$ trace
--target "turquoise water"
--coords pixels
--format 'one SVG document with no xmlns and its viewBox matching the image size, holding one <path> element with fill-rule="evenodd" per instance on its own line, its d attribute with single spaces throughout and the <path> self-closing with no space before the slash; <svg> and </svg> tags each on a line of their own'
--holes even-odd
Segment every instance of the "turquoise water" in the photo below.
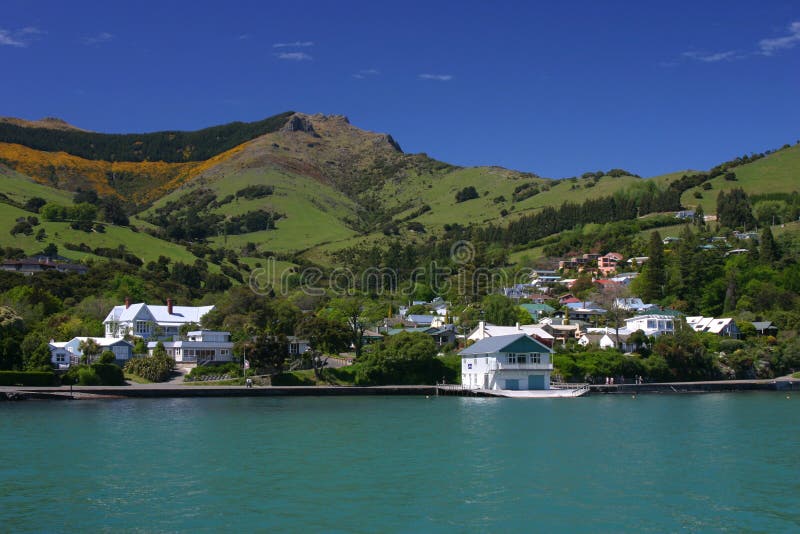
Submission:
<svg viewBox="0 0 800 534">
<path fill-rule="evenodd" d="M 594 396 L 589 398 L 536 400 L 410 397 L 169 399 L 2 403 L 0 410 L 0 531 L 145 531 L 433 532 L 712 531 L 788 532 L 800 530 L 800 395 L 766 393 L 665 396 Z"/>
</svg>

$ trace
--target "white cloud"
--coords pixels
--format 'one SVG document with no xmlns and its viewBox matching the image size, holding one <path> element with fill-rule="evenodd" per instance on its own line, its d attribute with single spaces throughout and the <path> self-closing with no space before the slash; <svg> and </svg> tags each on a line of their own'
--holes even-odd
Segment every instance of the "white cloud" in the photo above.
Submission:
<svg viewBox="0 0 800 534">
<path fill-rule="evenodd" d="M 768 56 L 779 50 L 788 49 L 792 48 L 800 42 L 800 21 L 794 21 L 789 26 L 789 34 L 781 37 L 762 39 L 759 43 L 759 47 L 761 54 Z"/>
<path fill-rule="evenodd" d="M 251 38 L 251 35 L 247 33 L 244 33 L 237 36 L 238 40 L 247 40 Z"/>
<path fill-rule="evenodd" d="M 449 74 L 420 74 L 418 77 L 421 79 L 426 80 L 445 81 L 449 81 L 453 79 L 453 76 Z"/>
<path fill-rule="evenodd" d="M 706 63 L 714 63 L 724 61 L 735 61 L 750 58 L 756 56 L 771 56 L 780 51 L 793 48 L 800 43 L 800 21 L 795 21 L 788 25 L 788 35 L 784 35 L 780 37 L 763 39 L 759 41 L 757 49 L 749 52 L 743 53 L 738 51 L 732 50 L 720 52 L 707 52 L 687 51 L 682 54 L 683 58 Z"/>
<path fill-rule="evenodd" d="M 10 30 L 0 29 L 0 46 L 11 46 L 21 48 L 26 47 L 40 35 L 44 34 L 47 32 L 35 27 L 30 26 L 15 30 Z"/>
<path fill-rule="evenodd" d="M 371 76 L 376 76 L 380 74 L 380 71 L 376 69 L 363 69 L 356 73 L 352 76 L 357 79 L 364 79 Z"/>
<path fill-rule="evenodd" d="M 314 41 L 295 41 L 297 42 L 285 43 L 278 43 L 272 44 L 273 48 L 297 48 L 310 47 L 314 45 Z"/>
<path fill-rule="evenodd" d="M 299 61 L 304 61 L 314 59 L 309 54 L 302 52 L 285 52 L 283 53 L 276 54 L 277 58 L 282 60 Z"/>
<path fill-rule="evenodd" d="M 114 35 L 108 32 L 101 32 L 100 34 L 84 38 L 84 44 L 89 45 L 99 44 L 111 41 L 114 37 Z"/>
<path fill-rule="evenodd" d="M 730 51 L 711 53 L 706 53 L 691 51 L 682 53 L 683 57 L 684 57 L 703 62 L 712 63 L 722 61 L 730 61 L 738 58 L 735 51 Z"/>
</svg>

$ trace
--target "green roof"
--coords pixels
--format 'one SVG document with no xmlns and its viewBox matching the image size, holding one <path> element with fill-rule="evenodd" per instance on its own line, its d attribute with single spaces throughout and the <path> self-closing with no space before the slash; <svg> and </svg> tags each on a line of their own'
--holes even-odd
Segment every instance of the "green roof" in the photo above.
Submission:
<svg viewBox="0 0 800 534">
<path fill-rule="evenodd" d="M 520 307 L 524 309 L 530 313 L 551 313 L 556 310 L 550 306 L 546 304 L 520 304 Z"/>
</svg>

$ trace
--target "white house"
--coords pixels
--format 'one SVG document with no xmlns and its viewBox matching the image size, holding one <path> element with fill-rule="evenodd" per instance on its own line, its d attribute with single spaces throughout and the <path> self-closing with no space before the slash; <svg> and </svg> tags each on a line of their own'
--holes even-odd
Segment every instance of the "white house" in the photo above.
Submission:
<svg viewBox="0 0 800 534">
<path fill-rule="evenodd" d="M 181 327 L 189 323 L 199 324 L 203 316 L 212 310 L 214 306 L 203 306 L 199 307 L 174 305 L 172 299 L 167 299 L 167 306 L 150 305 L 143 303 L 131 304 L 127 299 L 123 306 L 115 306 L 104 320 L 105 331 L 106 337 L 122 338 L 128 333 L 145 339 L 156 338 L 168 339 L 179 335 Z"/>
<path fill-rule="evenodd" d="M 521 325 L 517 322 L 515 326 L 499 326 L 480 321 L 476 329 L 471 332 L 467 339 L 474 341 L 479 341 L 487 338 L 519 334 L 526 334 L 538 340 L 547 345 L 552 345 L 555 338 L 541 327 L 537 325 Z"/>
<path fill-rule="evenodd" d="M 618 337 L 612 328 L 607 331 L 591 331 L 582 335 L 577 342 L 581 346 L 586 347 L 590 345 L 595 345 L 602 349 L 612 349 L 616 348 L 623 352 L 629 352 L 635 350 L 635 346 L 628 343 L 628 339 L 630 334 L 621 330 Z"/>
<path fill-rule="evenodd" d="M 80 359 L 83 355 L 79 345 L 85 341 L 90 339 L 94 341 L 100 348 L 101 353 L 108 350 L 114 353 L 116 362 L 121 364 L 133 357 L 133 344 L 121 338 L 97 337 L 76 337 L 67 342 L 56 342 L 52 339 L 49 343 L 49 347 L 51 351 L 51 361 L 54 366 L 59 369 L 67 369 L 70 365 L 80 363 Z"/>
<path fill-rule="evenodd" d="M 616 308 L 631 312 L 636 312 L 648 309 L 654 306 L 653 305 L 644 303 L 641 298 L 635 297 L 628 297 L 624 298 L 614 298 L 614 305 Z"/>
<path fill-rule="evenodd" d="M 647 336 L 657 336 L 665 334 L 674 334 L 675 328 L 673 316 L 653 314 L 641 315 L 626 319 L 625 331 L 631 333 L 641 329 Z"/>
<path fill-rule="evenodd" d="M 740 338 L 740 332 L 733 318 L 725 318 L 717 319 L 710 317 L 696 316 L 686 318 L 687 324 L 697 332 L 707 332 L 716 334 L 722 336 L 727 336 L 736 338 Z"/>
<path fill-rule="evenodd" d="M 462 385 L 471 389 L 504 390 L 548 390 L 550 386 L 550 377 L 553 367 L 551 360 L 552 350 L 538 341 L 523 333 L 487 338 L 477 342 L 460 352 L 462 364 Z"/>
<path fill-rule="evenodd" d="M 175 359 L 176 363 L 203 364 L 213 362 L 228 362 L 233 360 L 233 344 L 230 340 L 230 332 L 201 330 L 189 332 L 186 340 L 163 342 L 167 355 Z M 151 357 L 158 342 L 152 341 L 148 343 L 148 352 Z"/>
</svg>

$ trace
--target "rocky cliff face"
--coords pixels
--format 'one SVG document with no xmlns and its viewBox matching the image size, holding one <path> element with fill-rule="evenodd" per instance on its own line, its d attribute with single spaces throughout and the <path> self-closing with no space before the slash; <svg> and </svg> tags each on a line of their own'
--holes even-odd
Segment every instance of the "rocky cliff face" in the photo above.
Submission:
<svg viewBox="0 0 800 534">
<path fill-rule="evenodd" d="M 241 168 L 254 168 L 266 165 L 275 165 L 292 172 L 309 175 L 342 191 L 353 197 L 359 196 L 371 188 L 379 186 L 386 180 L 401 179 L 411 170 L 422 170 L 426 165 L 441 164 L 422 155 L 406 155 L 391 135 L 363 130 L 352 125 L 346 116 L 294 113 L 279 131 L 262 136 L 248 143 L 242 151 L 226 163 Z"/>
</svg>

